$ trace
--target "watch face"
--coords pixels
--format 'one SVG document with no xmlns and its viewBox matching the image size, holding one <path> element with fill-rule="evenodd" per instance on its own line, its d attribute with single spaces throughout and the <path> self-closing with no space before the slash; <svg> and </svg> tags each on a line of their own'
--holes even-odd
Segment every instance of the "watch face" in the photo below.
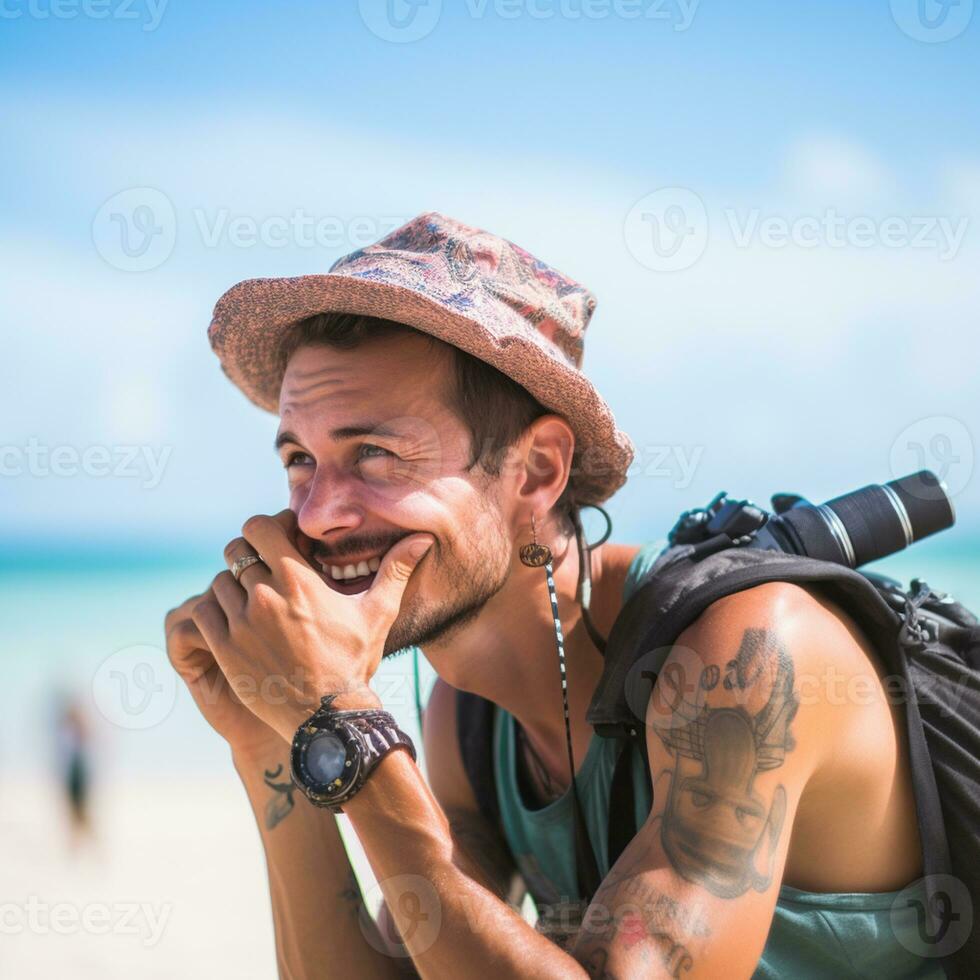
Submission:
<svg viewBox="0 0 980 980">
<path fill-rule="evenodd" d="M 326 786 L 339 779 L 344 779 L 348 772 L 346 747 L 337 735 L 329 731 L 320 731 L 311 738 L 305 753 L 305 767 L 312 781 L 322 786 Z"/>
</svg>

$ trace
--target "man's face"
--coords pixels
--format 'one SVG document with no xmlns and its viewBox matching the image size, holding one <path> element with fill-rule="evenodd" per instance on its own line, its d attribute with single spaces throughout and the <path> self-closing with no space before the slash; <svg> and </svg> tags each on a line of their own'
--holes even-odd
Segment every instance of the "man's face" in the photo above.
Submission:
<svg viewBox="0 0 980 980">
<path fill-rule="evenodd" d="M 470 457 L 470 432 L 448 405 L 452 367 L 447 351 L 431 347 L 424 337 L 409 333 L 368 341 L 351 351 L 321 346 L 302 346 L 289 360 L 281 389 L 278 451 L 289 476 L 290 508 L 296 513 L 300 531 L 311 540 L 312 561 L 332 589 L 353 596 L 371 587 L 379 558 L 399 539 L 416 531 L 432 534 L 435 543 L 413 573 L 386 645 L 386 656 L 408 645 L 430 643 L 471 619 L 504 584 L 509 572 L 512 547 L 506 504 L 508 479 L 489 479 L 479 466 L 466 470 Z"/>
</svg>

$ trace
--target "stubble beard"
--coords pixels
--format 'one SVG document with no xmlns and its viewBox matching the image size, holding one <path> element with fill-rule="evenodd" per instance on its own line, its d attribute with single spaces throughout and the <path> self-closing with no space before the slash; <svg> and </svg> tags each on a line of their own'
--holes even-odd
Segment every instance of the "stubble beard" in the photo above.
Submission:
<svg viewBox="0 0 980 980">
<path fill-rule="evenodd" d="M 487 529 L 487 522 L 475 521 L 471 533 L 445 547 L 437 540 L 434 547 L 422 560 L 422 566 L 433 560 L 436 564 L 438 585 L 447 593 L 442 601 L 427 602 L 416 596 L 403 607 L 388 634 L 383 654 L 386 659 L 414 646 L 424 647 L 444 643 L 474 620 L 489 600 L 503 588 L 509 576 L 511 546 L 501 521 L 493 520 L 493 533 L 478 533 L 479 528 Z"/>
</svg>

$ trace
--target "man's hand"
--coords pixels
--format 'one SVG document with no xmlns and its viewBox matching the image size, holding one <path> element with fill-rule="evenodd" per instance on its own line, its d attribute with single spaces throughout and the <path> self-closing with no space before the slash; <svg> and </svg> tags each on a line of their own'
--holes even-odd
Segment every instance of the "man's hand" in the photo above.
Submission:
<svg viewBox="0 0 980 980">
<path fill-rule="evenodd" d="M 228 544 L 225 558 L 256 552 L 263 560 L 245 569 L 237 582 L 228 570 L 215 577 L 209 594 L 193 608 L 192 617 L 221 670 L 239 691 L 246 687 L 258 695 L 247 702 L 257 716 L 287 740 L 327 693 L 344 692 L 365 706 L 381 706 L 368 686 L 380 663 L 386 638 L 399 611 L 407 581 L 433 540 L 429 536 L 414 534 L 402 539 L 386 553 L 369 591 L 350 596 L 333 591 L 297 548 L 295 515 L 287 509 L 274 517 L 254 516 L 243 525 L 243 537 Z"/>
<path fill-rule="evenodd" d="M 205 719 L 227 741 L 235 753 L 261 752 L 267 747 L 283 745 L 279 735 L 249 710 L 232 688 L 218 666 L 208 645 L 192 618 L 193 609 L 203 601 L 215 601 L 210 590 L 204 594 L 191 597 L 167 614 L 165 621 L 166 647 L 171 663 L 188 688 Z"/>
</svg>

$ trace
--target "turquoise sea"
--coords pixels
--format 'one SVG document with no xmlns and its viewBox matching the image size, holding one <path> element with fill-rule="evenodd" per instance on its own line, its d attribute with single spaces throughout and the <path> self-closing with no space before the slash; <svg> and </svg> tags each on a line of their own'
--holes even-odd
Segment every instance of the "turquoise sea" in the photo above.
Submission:
<svg viewBox="0 0 980 980">
<path fill-rule="evenodd" d="M 203 589 L 221 566 L 202 557 L 182 558 L 171 548 L 120 548 L 79 552 L 43 549 L 8 551 L 0 568 L 0 664 L 4 670 L 0 691 L 0 766 L 6 774 L 50 764 L 53 757 L 52 716 L 57 697 L 69 692 L 82 701 L 91 720 L 96 749 L 103 772 L 199 771 L 229 764 L 225 743 L 205 724 L 164 657 L 162 622 L 167 609 Z M 980 611 L 980 539 L 952 530 L 873 566 L 904 581 L 916 575 Z M 407 731 L 417 733 L 411 659 L 406 654 L 384 664 L 376 682 L 379 693 Z M 423 699 L 435 677 L 427 663 L 420 659 Z"/>
</svg>

